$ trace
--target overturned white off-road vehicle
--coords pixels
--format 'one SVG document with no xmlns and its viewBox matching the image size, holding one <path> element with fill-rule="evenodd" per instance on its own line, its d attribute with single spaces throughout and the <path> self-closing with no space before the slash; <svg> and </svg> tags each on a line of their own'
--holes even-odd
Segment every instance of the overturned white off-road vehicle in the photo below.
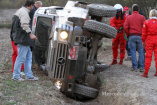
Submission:
<svg viewBox="0 0 157 105">
<path fill-rule="evenodd" d="M 101 23 L 102 17 L 111 17 L 116 15 L 116 9 L 112 6 L 101 4 L 89 4 L 84 2 L 72 1 L 68 1 L 65 7 L 54 6 L 50 7 L 41 7 L 35 12 L 32 29 L 37 38 L 34 45 L 33 56 L 35 60 L 47 73 L 50 78 L 52 78 L 56 85 L 60 90 L 62 92 L 67 96 L 72 97 L 76 97 L 84 99 L 89 98 L 96 98 L 98 94 L 99 90 L 100 82 L 98 77 L 96 74 L 105 69 L 106 65 L 102 65 L 97 63 L 97 50 L 101 47 L 102 43 L 101 39 L 104 37 L 109 38 L 114 38 L 117 33 L 116 29 L 107 24 Z"/>
</svg>

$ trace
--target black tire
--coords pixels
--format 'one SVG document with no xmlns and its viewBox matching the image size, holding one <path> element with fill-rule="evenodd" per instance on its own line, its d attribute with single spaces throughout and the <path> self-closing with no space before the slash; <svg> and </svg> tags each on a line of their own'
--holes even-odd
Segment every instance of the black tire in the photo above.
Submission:
<svg viewBox="0 0 157 105">
<path fill-rule="evenodd" d="M 87 20 L 87 22 L 86 20 L 83 28 L 87 29 L 86 30 L 100 34 L 102 37 L 111 38 L 115 38 L 117 34 L 117 30 L 113 27 L 111 27 L 111 26 L 97 21 L 93 20 Z"/>
<path fill-rule="evenodd" d="M 95 67 L 95 72 L 93 73 L 101 72 L 110 67 L 110 65 L 104 64 L 105 65 L 100 64 L 102 65 L 96 64 Z"/>
<path fill-rule="evenodd" d="M 82 85 L 78 84 L 75 84 L 74 91 L 74 93 L 78 95 L 79 96 L 83 96 L 84 98 L 88 98 L 92 99 L 97 97 L 98 96 L 98 92 L 100 92 L 96 89 Z"/>
<path fill-rule="evenodd" d="M 117 11 L 113 6 L 102 4 L 90 4 L 88 5 L 89 9 L 89 15 L 97 16 L 102 17 L 111 17 L 115 16 Z"/>
</svg>

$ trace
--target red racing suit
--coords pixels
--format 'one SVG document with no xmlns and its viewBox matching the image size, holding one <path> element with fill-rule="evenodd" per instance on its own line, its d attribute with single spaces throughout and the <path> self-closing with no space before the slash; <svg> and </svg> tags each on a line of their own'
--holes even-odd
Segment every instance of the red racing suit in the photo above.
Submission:
<svg viewBox="0 0 157 105">
<path fill-rule="evenodd" d="M 12 61 L 13 65 L 12 72 L 12 74 L 14 70 L 14 66 L 17 56 L 18 56 L 18 52 L 17 45 L 15 45 L 14 41 L 11 41 L 12 45 L 13 52 L 12 55 Z M 24 70 L 24 64 L 22 64 L 21 70 Z"/>
<path fill-rule="evenodd" d="M 153 17 L 152 19 L 148 20 L 145 21 L 143 26 L 142 33 L 142 42 L 145 43 L 146 56 L 145 57 L 145 71 L 147 74 L 151 65 L 153 51 L 154 51 L 155 61 L 156 71 L 157 69 L 157 18 L 154 19 Z"/>
<path fill-rule="evenodd" d="M 120 44 L 120 60 L 123 60 L 125 56 L 126 39 L 125 41 L 124 37 L 124 29 L 123 29 L 119 32 L 118 30 L 121 28 L 123 28 L 123 25 L 126 19 L 126 15 L 124 14 L 122 14 L 124 15 L 119 17 L 115 16 L 110 19 L 110 24 L 111 26 L 116 28 L 117 29 L 117 33 L 116 38 L 113 38 L 112 43 L 112 47 L 113 59 L 115 59 L 116 60 L 118 56 L 118 48 Z"/>
</svg>

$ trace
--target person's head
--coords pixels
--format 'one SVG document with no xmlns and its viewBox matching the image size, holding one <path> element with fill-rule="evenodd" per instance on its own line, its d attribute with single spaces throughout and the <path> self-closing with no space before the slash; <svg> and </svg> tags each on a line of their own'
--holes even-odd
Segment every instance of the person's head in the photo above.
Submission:
<svg viewBox="0 0 157 105">
<path fill-rule="evenodd" d="M 137 4 L 133 4 L 132 7 L 132 11 L 139 11 L 139 6 Z"/>
<path fill-rule="evenodd" d="M 153 17 L 157 17 L 157 10 L 153 9 L 149 12 L 149 18 Z"/>
<path fill-rule="evenodd" d="M 123 9 L 123 8 L 121 4 L 116 4 L 115 6 L 114 4 L 114 9 L 115 7 L 117 11 L 117 15 L 120 16 L 121 16 Z"/>
<path fill-rule="evenodd" d="M 129 9 L 126 5 L 123 9 L 123 11 L 126 11 L 124 12 L 129 13 Z"/>
<path fill-rule="evenodd" d="M 35 0 L 26 0 L 24 6 L 30 10 L 32 10 L 33 9 L 34 1 Z"/>
<path fill-rule="evenodd" d="M 40 1 L 36 1 L 35 4 L 36 9 L 37 9 L 42 6 L 42 2 Z"/>
</svg>

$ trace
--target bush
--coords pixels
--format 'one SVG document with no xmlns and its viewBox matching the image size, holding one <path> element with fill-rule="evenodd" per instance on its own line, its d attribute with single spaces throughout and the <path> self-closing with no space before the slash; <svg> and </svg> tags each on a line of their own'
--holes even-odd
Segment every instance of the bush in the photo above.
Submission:
<svg viewBox="0 0 157 105">
<path fill-rule="evenodd" d="M 0 24 L 0 28 L 11 28 L 11 24 Z"/>
</svg>

